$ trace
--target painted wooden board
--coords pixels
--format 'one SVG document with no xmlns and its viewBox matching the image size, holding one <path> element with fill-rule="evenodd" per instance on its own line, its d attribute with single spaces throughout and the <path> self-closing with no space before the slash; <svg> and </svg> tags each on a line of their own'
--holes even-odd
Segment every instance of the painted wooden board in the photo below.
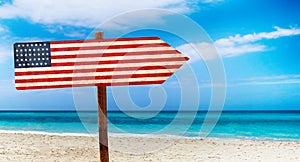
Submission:
<svg viewBox="0 0 300 162">
<path fill-rule="evenodd" d="M 125 38 L 93 40 L 80 40 L 45 42 L 36 42 L 14 43 L 14 50 L 15 76 L 15 85 L 18 90 L 46 89 L 51 88 L 64 88 L 88 86 L 118 86 L 133 85 L 156 84 L 161 84 L 166 80 L 178 69 L 186 62 L 188 61 L 188 57 L 185 56 L 158 37 L 146 37 L 142 38 Z"/>
</svg>

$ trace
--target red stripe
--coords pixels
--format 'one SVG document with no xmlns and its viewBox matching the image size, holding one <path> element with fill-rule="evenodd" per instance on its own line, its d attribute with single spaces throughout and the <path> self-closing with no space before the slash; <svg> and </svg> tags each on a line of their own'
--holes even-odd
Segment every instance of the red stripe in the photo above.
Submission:
<svg viewBox="0 0 300 162">
<path fill-rule="evenodd" d="M 154 43 L 152 44 L 138 44 L 120 45 L 102 46 L 97 46 L 79 47 L 73 47 L 55 48 L 51 48 L 51 52 L 66 51 L 75 51 L 92 50 L 115 49 L 123 49 L 130 48 L 153 47 L 171 47 L 166 43 Z"/>
<path fill-rule="evenodd" d="M 59 41 L 53 41 L 49 43 L 54 44 L 59 44 L 76 43 L 86 43 L 101 42 L 105 42 L 122 41 L 129 41 L 146 40 L 160 40 L 160 38 L 156 37 L 141 37 L 139 38 L 112 38 L 97 40 L 75 40 Z"/>
<path fill-rule="evenodd" d="M 53 78 L 48 78 L 36 79 L 32 79 L 16 80 L 15 83 L 33 83 L 48 82 L 52 82 L 69 81 L 79 81 L 90 80 L 94 80 L 111 79 L 112 81 L 115 79 L 124 79 L 129 78 L 127 79 L 134 78 L 138 78 L 155 77 L 167 77 L 172 75 L 174 73 L 153 73 L 151 74 L 135 74 L 117 75 L 99 76 L 80 77 L 71 77 Z"/>
<path fill-rule="evenodd" d="M 137 85 L 154 84 L 160 84 L 164 83 L 165 80 L 162 80 L 158 81 L 149 81 L 131 82 L 127 82 L 111 83 L 107 83 L 89 84 L 80 84 L 74 85 L 70 84 L 62 85 L 44 86 L 38 86 L 20 87 L 16 87 L 17 90 L 27 90 L 42 89 L 59 88 L 70 88 L 75 87 L 92 86 L 120 86 Z"/>
<path fill-rule="evenodd" d="M 93 65 L 110 64 L 118 64 L 135 63 L 143 63 L 141 62 L 147 63 L 154 62 L 175 61 L 186 61 L 189 59 L 186 57 L 174 57 L 172 58 L 159 58 L 147 59 L 143 59 L 125 60 L 114 60 L 102 61 L 98 61 L 80 62 L 75 62 L 57 63 L 53 63 L 50 65 L 54 67 L 57 66 L 72 66 L 89 65 Z"/>
<path fill-rule="evenodd" d="M 138 56 L 145 55 L 151 55 L 168 54 L 182 54 L 179 51 L 175 50 L 167 50 L 165 51 L 152 51 L 134 52 L 125 52 L 109 53 L 105 53 L 87 54 L 77 54 L 67 55 L 55 56 L 51 56 L 51 59 L 56 59 L 73 58 L 85 58 L 100 57 L 104 57 L 121 56 L 131 56 L 140 55 Z"/>
<path fill-rule="evenodd" d="M 164 66 L 151 66 L 133 67 L 128 67 L 106 68 L 88 69 L 84 69 L 66 70 L 61 70 L 43 71 L 35 71 L 19 72 L 15 72 L 15 76 L 19 76 L 34 75 L 38 75 L 55 74 L 66 74 L 79 73 L 83 73 L 102 72 L 109 72 L 124 71 L 128 71 L 137 70 L 135 71 L 142 70 L 150 70 L 169 69 L 175 69 L 181 67 L 181 65 L 166 65 Z"/>
</svg>

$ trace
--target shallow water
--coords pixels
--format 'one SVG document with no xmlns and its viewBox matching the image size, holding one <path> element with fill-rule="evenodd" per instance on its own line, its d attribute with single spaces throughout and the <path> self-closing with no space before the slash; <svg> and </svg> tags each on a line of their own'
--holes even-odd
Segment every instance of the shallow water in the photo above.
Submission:
<svg viewBox="0 0 300 162">
<path fill-rule="evenodd" d="M 223 112 L 219 118 L 219 113 L 210 113 L 207 117 L 207 112 L 161 112 L 157 114 L 150 112 L 108 112 L 108 128 L 110 133 L 152 134 L 156 136 L 160 135 L 192 137 L 201 137 L 208 132 L 208 137 L 217 138 L 234 138 L 243 139 L 266 140 L 300 140 L 300 111 L 254 112 L 241 111 L 239 112 Z M 34 131 L 54 133 L 84 133 L 95 134 L 98 132 L 97 121 L 97 112 L 11 112 L 0 112 L 0 130 L 23 131 Z M 206 131 L 210 129 L 203 129 L 204 124 L 208 128 L 214 128 L 209 132 Z"/>
</svg>

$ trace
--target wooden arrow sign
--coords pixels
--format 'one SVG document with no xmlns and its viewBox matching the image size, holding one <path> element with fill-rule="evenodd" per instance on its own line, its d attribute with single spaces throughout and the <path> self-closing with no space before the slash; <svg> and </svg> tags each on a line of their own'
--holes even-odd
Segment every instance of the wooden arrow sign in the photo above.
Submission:
<svg viewBox="0 0 300 162">
<path fill-rule="evenodd" d="M 85 86 L 116 86 L 131 85 L 154 84 L 161 84 L 166 80 L 179 68 L 188 60 L 188 58 L 159 38 L 157 37 L 146 37 L 142 38 L 124 38 L 112 39 L 90 40 L 84 40 L 45 42 L 37 42 L 15 43 L 14 48 L 15 76 L 15 86 L 19 90 L 78 87 Z"/>
<path fill-rule="evenodd" d="M 97 86 L 98 98 L 98 117 L 100 156 L 100 162 L 109 162 L 108 148 L 107 123 L 106 86 L 134 85 L 151 84 L 161 84 L 166 80 L 189 59 L 188 58 L 162 40 L 157 37 L 133 38 L 103 39 L 103 32 L 95 32 L 95 40 L 55 41 L 57 42 L 37 42 L 15 43 L 14 48 L 15 78 L 15 82 L 17 90 L 45 89 L 52 88 L 62 88 L 88 86 Z"/>
</svg>

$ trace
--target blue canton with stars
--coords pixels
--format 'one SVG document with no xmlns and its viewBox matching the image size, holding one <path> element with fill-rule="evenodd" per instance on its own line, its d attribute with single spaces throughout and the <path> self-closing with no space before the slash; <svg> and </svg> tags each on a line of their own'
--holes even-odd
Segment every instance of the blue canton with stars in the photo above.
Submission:
<svg viewBox="0 0 300 162">
<path fill-rule="evenodd" d="M 40 67 L 51 67 L 51 59 L 50 46 L 50 42 L 32 42 L 30 43 L 15 43 L 14 46 L 14 58 L 15 68 L 21 68 Z"/>
</svg>

